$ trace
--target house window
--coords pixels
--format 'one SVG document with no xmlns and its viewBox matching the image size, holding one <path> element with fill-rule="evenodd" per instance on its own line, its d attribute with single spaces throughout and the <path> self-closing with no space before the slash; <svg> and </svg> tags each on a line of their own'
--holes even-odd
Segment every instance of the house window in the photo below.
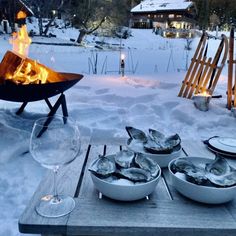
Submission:
<svg viewBox="0 0 236 236">
<path fill-rule="evenodd" d="M 150 18 L 150 14 L 148 14 L 148 18 Z"/>
<path fill-rule="evenodd" d="M 182 15 L 176 15 L 176 18 L 182 18 Z"/>
<path fill-rule="evenodd" d="M 154 15 L 154 18 L 157 18 L 157 15 Z"/>
<path fill-rule="evenodd" d="M 174 18 L 174 14 L 169 14 L 169 18 Z"/>
</svg>

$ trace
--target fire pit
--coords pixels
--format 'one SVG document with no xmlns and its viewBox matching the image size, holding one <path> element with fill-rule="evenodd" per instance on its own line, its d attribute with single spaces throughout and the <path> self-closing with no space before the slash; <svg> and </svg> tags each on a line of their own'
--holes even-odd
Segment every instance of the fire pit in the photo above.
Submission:
<svg viewBox="0 0 236 236">
<path fill-rule="evenodd" d="M 28 50 L 31 40 L 28 35 L 26 25 L 22 24 L 18 33 L 14 33 L 10 41 L 13 45 L 13 51 L 7 51 L 0 64 L 0 99 L 10 101 L 23 103 L 20 108 L 15 114 L 21 114 L 28 103 L 44 99 L 50 110 L 47 116 L 53 116 L 61 105 L 64 116 L 68 116 L 65 95 L 62 93 L 74 85 L 84 77 L 80 74 L 64 73 L 58 73 L 34 60 L 28 58 Z M 50 102 L 48 98 L 60 94 L 61 94 L 53 106 Z M 18 14 L 17 18 L 21 19 L 22 14 Z"/>
<path fill-rule="evenodd" d="M 0 99 L 10 101 L 23 103 L 19 110 L 15 114 L 21 114 L 29 101 L 30 102 L 41 100 L 45 100 L 45 101 L 50 109 L 51 110 L 48 115 L 54 115 L 61 104 L 63 112 L 63 115 L 68 116 L 65 97 L 66 96 L 62 93 L 74 85 L 84 77 L 80 74 L 64 73 L 57 73 L 42 65 L 38 63 L 37 66 L 41 66 L 48 71 L 48 78 L 46 82 L 42 84 L 39 80 L 35 83 L 31 82 L 18 82 L 23 79 L 19 76 L 14 80 L 11 77 L 15 72 L 22 62 L 19 63 L 20 56 L 8 51 L 5 55 L 0 65 Z M 61 95 L 53 107 L 48 99 L 48 98 L 60 94 Z M 9 60 L 9 58 L 15 58 L 15 60 Z M 29 73 L 35 73 L 30 71 Z M 40 77 L 38 74 L 36 77 Z"/>
</svg>

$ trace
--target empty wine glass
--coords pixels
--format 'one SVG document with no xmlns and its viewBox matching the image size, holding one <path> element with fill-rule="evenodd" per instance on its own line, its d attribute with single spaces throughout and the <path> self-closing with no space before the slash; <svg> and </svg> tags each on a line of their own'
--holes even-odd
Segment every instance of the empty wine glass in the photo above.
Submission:
<svg viewBox="0 0 236 236">
<path fill-rule="evenodd" d="M 63 165 L 69 164 L 71 162 L 76 158 L 80 150 L 80 136 L 78 128 L 73 120 L 66 117 L 56 115 L 52 117 L 46 117 L 38 119 L 35 123 L 31 134 L 30 145 L 30 151 L 34 159 L 42 165 L 42 166 L 53 170 L 54 174 L 53 183 L 54 187 L 54 191 L 53 195 L 49 195 L 42 197 L 39 203 L 36 208 L 37 213 L 42 216 L 47 217 L 58 217 L 63 216 L 71 212 L 75 206 L 74 200 L 71 196 L 58 195 L 57 191 L 56 180 L 57 173 L 59 168 Z"/>
</svg>

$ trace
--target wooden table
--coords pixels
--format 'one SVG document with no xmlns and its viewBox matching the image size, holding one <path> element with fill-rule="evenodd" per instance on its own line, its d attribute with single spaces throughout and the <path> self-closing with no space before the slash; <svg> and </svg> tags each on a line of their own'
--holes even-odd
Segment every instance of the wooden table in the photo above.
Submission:
<svg viewBox="0 0 236 236">
<path fill-rule="evenodd" d="M 178 193 L 173 187 L 170 181 L 167 169 L 163 169 L 162 177 L 154 193 L 151 195 L 149 200 L 144 199 L 136 202 L 119 202 L 111 200 L 105 197 L 99 199 L 98 194 L 93 185 L 88 168 L 91 162 L 99 153 L 110 154 L 114 153 L 124 148 L 124 139 L 118 139 L 114 140 L 108 139 L 103 141 L 92 138 L 83 140 L 82 148 L 82 152 L 78 158 L 59 173 L 58 189 L 59 193 L 66 194 L 73 196 L 76 202 L 76 207 L 69 215 L 54 219 L 41 217 L 35 211 L 35 206 L 41 197 L 52 192 L 52 174 L 49 172 L 42 181 L 24 212 L 19 220 L 19 230 L 23 233 L 28 233 L 48 235 L 111 235 L 116 236 L 129 235 L 133 235 L 137 236 L 142 235 L 174 236 L 185 235 L 217 236 L 236 235 L 236 199 L 229 203 L 222 205 L 208 205 L 202 204 L 189 200 Z M 214 158 L 214 154 L 208 151 L 204 145 L 200 141 L 184 142 L 183 140 L 182 145 L 183 149 L 182 156 L 198 156 Z M 230 160 L 231 165 L 236 166 L 236 160 Z"/>
</svg>

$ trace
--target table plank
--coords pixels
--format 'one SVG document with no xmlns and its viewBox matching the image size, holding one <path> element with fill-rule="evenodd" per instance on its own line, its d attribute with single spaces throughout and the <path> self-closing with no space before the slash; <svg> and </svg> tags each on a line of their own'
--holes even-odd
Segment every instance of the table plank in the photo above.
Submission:
<svg viewBox="0 0 236 236">
<path fill-rule="evenodd" d="M 76 197 L 78 197 L 78 195 L 85 198 L 89 198 L 98 197 L 98 194 L 96 189 L 95 189 L 90 175 L 90 171 L 88 169 L 93 161 L 97 158 L 99 154 L 104 154 L 104 145 L 91 145 L 91 147 L 89 153 L 87 164 L 85 168 L 84 176 L 80 192 Z"/>
<path fill-rule="evenodd" d="M 170 179 L 170 175 L 168 169 L 168 167 L 162 169 L 163 177 L 166 187 L 167 186 L 171 199 L 175 200 L 179 199 L 178 200 L 186 201 L 186 198 L 184 197 L 176 191 L 176 189 L 174 188 Z M 180 156 L 181 157 L 186 157 L 186 154 L 183 149 L 181 153 Z"/>
<path fill-rule="evenodd" d="M 77 201 L 76 208 L 71 214 L 68 223 L 67 231 L 68 235 L 136 235 L 156 235 L 160 236 L 164 235 L 173 236 L 183 235 L 194 236 L 202 236 L 235 235 L 235 222 L 231 216 L 226 210 L 225 207 L 216 207 L 201 205 L 195 203 L 189 204 L 179 204 L 179 201 L 170 201 L 160 200 L 155 203 L 147 201 L 148 203 L 144 205 L 143 202 L 135 202 L 123 203 L 112 201 L 108 204 L 104 201 L 97 199 L 78 198 Z"/>
<path fill-rule="evenodd" d="M 66 226 L 69 215 L 63 217 L 55 218 L 48 218 L 39 216 L 35 211 L 35 207 L 40 199 L 44 196 L 53 192 L 52 179 L 53 181 L 52 171 L 48 171 L 46 175 L 42 180 L 32 198 L 27 207 L 21 216 L 19 220 L 19 231 L 23 233 L 38 233 L 45 234 L 54 232 L 54 234 L 61 233 L 66 233 Z M 86 152 L 88 148 L 89 138 L 85 136 L 81 143 L 81 150 L 79 155 L 73 162 L 66 166 L 62 168 L 58 172 L 57 180 L 57 184 L 58 194 L 64 194 L 69 195 L 73 197 L 75 193 L 80 175 L 81 175 L 82 167 L 86 156 Z"/>
</svg>

